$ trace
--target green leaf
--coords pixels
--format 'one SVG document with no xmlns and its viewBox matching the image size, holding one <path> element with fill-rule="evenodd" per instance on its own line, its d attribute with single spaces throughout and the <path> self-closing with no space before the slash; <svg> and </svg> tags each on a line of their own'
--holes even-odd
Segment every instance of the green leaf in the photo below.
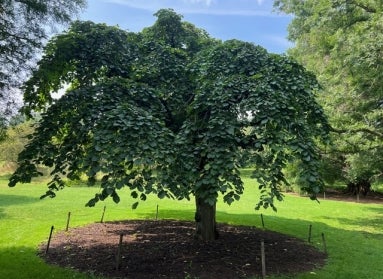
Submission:
<svg viewBox="0 0 383 279">
<path fill-rule="evenodd" d="M 136 202 L 132 204 L 132 208 L 134 211 L 137 207 L 139 203 L 140 202 Z"/>
<path fill-rule="evenodd" d="M 120 198 L 118 194 L 114 191 L 112 195 L 113 200 L 115 203 L 119 203 L 120 202 Z"/>
<path fill-rule="evenodd" d="M 132 191 L 134 192 L 131 192 L 131 196 L 135 199 L 138 197 L 138 193 L 136 191 Z"/>
</svg>

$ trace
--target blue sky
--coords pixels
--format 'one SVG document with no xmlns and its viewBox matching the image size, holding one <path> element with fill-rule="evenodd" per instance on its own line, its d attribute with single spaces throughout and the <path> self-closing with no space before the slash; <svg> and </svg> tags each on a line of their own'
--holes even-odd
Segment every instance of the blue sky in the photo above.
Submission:
<svg viewBox="0 0 383 279">
<path fill-rule="evenodd" d="M 137 32 L 144 28 L 152 25 L 156 19 L 153 15 L 156 11 L 162 8 L 172 8 L 178 13 L 183 15 L 185 21 L 191 22 L 198 27 L 206 30 L 212 37 L 224 40 L 233 39 L 237 39 L 254 43 L 265 47 L 269 52 L 278 53 L 283 53 L 292 45 L 287 39 L 287 27 L 292 17 L 272 11 L 273 0 L 88 0 L 88 6 L 80 16 L 81 20 L 91 20 L 98 23 L 106 23 L 110 25 L 118 25 L 122 28 L 131 31 Z"/>
</svg>

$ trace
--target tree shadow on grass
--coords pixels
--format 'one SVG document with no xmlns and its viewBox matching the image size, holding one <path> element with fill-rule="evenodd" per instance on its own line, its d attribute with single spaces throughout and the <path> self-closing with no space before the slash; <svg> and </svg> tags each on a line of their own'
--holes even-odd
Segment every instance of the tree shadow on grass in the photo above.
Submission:
<svg viewBox="0 0 383 279">
<path fill-rule="evenodd" d="M 340 224 L 348 226 L 354 226 L 359 229 L 355 230 L 365 234 L 367 233 L 371 233 L 377 236 L 383 237 L 383 207 L 377 208 L 379 207 L 364 207 L 363 210 L 373 212 L 370 216 L 374 216 L 374 218 L 361 218 L 363 217 L 357 218 L 340 218 L 336 216 L 323 216 L 320 218 L 331 220 L 337 220 Z M 363 227 L 363 232 L 358 228 Z"/>
<path fill-rule="evenodd" d="M 6 217 L 6 213 L 4 213 L 5 209 L 4 211 L 5 207 L 7 207 L 17 205 L 21 205 L 33 203 L 39 201 L 39 199 L 38 198 L 34 198 L 29 196 L 15 195 L 0 194 L 0 219 L 2 219 Z"/>
<path fill-rule="evenodd" d="M 181 279 L 188 278 L 198 278 L 203 279 L 218 278 L 223 279 L 261 277 L 261 239 L 264 243 L 267 263 L 266 269 L 269 274 L 293 274 L 304 271 L 311 271 L 319 266 L 323 266 L 326 256 L 315 248 L 298 239 L 270 231 L 257 229 L 247 226 L 232 226 L 218 223 L 219 239 L 210 242 L 206 242 L 194 239 L 194 222 L 168 219 L 166 220 L 136 220 L 100 223 L 90 225 L 57 234 L 52 241 L 52 245 L 46 258 L 48 262 L 68 267 L 73 267 L 82 271 L 120 278 L 150 279 L 165 278 Z M 121 255 L 120 262 L 116 262 L 118 253 Z M 119 249 L 118 241 L 122 241 Z M 123 240 L 118 238 L 123 234 Z"/>
<path fill-rule="evenodd" d="M 74 278 L 101 279 L 101 277 L 91 276 L 92 275 L 85 276 L 79 275 L 77 270 L 58 268 L 54 266 L 47 265 L 37 254 L 37 249 L 28 246 L 21 246 L 5 247 L 0 245 L 0 278 L 13 279 L 32 279 L 55 278 Z"/>
<path fill-rule="evenodd" d="M 20 195 L 14 195 L 4 194 L 0 194 L 0 208 L 3 207 L 18 205 L 23 204 L 28 204 L 36 202 L 37 202 L 41 199 L 35 197 Z"/>
</svg>

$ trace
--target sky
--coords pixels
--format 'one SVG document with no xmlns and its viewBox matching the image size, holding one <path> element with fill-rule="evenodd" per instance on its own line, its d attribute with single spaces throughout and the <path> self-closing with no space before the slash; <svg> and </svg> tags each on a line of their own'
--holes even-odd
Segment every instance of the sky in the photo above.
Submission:
<svg viewBox="0 0 383 279">
<path fill-rule="evenodd" d="M 187 21 L 207 31 L 211 37 L 223 40 L 234 39 L 250 42 L 260 45 L 273 53 L 284 53 L 288 48 L 294 45 L 286 39 L 287 35 L 287 26 L 293 17 L 273 11 L 273 0 L 88 0 L 88 6 L 80 15 L 80 20 L 89 20 L 99 23 L 105 23 L 109 25 L 117 25 L 121 28 L 129 31 L 138 32 L 144 28 L 152 25 L 157 18 L 152 15 L 161 8 L 171 8 L 179 14 L 183 15 L 183 20 Z"/>
</svg>

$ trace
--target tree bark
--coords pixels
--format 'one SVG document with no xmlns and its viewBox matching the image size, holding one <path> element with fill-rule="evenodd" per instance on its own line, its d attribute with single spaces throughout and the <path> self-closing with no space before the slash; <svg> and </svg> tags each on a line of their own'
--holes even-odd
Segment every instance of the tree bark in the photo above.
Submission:
<svg viewBox="0 0 383 279">
<path fill-rule="evenodd" d="M 195 216 L 196 226 L 196 233 L 195 237 L 200 240 L 209 241 L 214 240 L 218 238 L 218 233 L 216 227 L 216 203 L 213 205 L 206 203 L 203 199 L 196 197 L 196 212 Z"/>
</svg>

